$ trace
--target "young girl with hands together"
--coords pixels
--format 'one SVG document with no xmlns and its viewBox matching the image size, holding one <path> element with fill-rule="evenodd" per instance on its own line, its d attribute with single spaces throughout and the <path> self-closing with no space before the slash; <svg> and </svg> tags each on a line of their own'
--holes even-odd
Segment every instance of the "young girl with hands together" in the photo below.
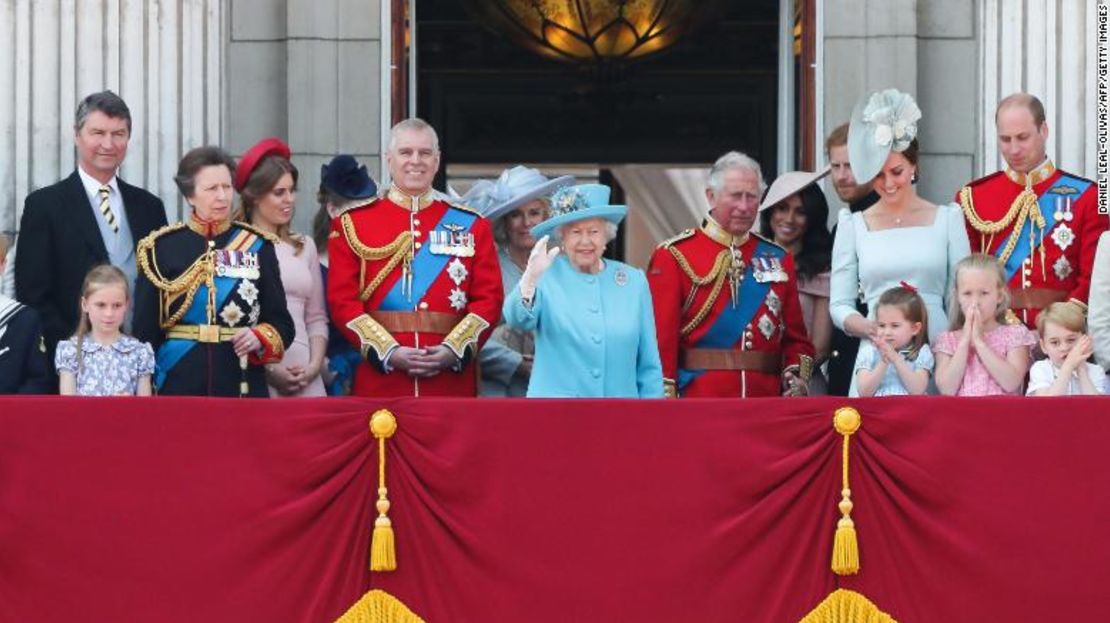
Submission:
<svg viewBox="0 0 1110 623">
<path fill-rule="evenodd" d="M 55 360 L 61 395 L 102 396 L 150 396 L 152 392 L 151 377 L 156 366 L 151 345 L 121 333 L 121 327 L 130 304 L 128 277 L 118 268 L 109 264 L 93 267 L 85 278 L 80 302 L 81 316 L 75 336 L 58 344 Z"/>
<path fill-rule="evenodd" d="M 900 286 L 886 290 L 878 300 L 876 314 L 877 335 L 868 342 L 862 343 L 856 365 L 856 388 L 860 396 L 925 395 L 935 360 L 927 343 L 927 315 L 924 301 L 914 288 L 904 281 Z"/>
<path fill-rule="evenodd" d="M 965 396 L 1020 395 L 1023 381 L 1031 363 L 1031 347 L 1035 342 L 1033 334 L 1021 324 L 1008 324 L 1006 316 L 1010 299 L 1002 266 L 994 256 L 983 254 L 972 254 L 959 262 L 956 268 L 955 291 L 949 302 L 950 331 L 940 334 L 933 345 L 936 356 L 936 384 L 941 394 Z"/>
</svg>

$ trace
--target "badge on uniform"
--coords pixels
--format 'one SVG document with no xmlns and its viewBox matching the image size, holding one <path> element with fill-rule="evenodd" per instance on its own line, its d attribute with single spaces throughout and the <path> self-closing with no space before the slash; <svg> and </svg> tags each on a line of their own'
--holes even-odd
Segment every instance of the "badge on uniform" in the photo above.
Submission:
<svg viewBox="0 0 1110 623">
<path fill-rule="evenodd" d="M 768 309 L 776 316 L 780 315 L 782 308 L 782 300 L 773 290 L 769 290 L 765 300 Z"/>
<path fill-rule="evenodd" d="M 757 283 L 762 283 L 785 282 L 788 278 L 780 260 L 776 257 L 772 256 L 761 256 L 752 258 L 753 266 L 753 275 Z"/>
<path fill-rule="evenodd" d="M 457 285 L 461 285 L 468 275 L 468 272 L 466 267 L 457 257 L 448 264 L 447 272 L 452 281 Z"/>
<path fill-rule="evenodd" d="M 437 229 L 429 232 L 429 249 L 432 254 L 441 255 L 447 255 L 459 257 L 472 257 L 475 252 L 474 234 L 462 230 L 466 229 L 462 226 L 449 223 L 443 226 L 447 231 Z"/>
<path fill-rule="evenodd" d="M 1051 235 L 1051 237 L 1055 244 L 1064 252 L 1075 240 L 1075 234 L 1066 223 L 1061 222 L 1060 224 L 1055 227 Z"/>
<path fill-rule="evenodd" d="M 225 249 L 215 250 L 215 259 L 216 275 L 226 277 L 244 279 L 258 279 L 260 275 L 258 257 L 256 253 L 248 251 L 234 251 Z"/>
<path fill-rule="evenodd" d="M 1053 265 L 1054 272 L 1058 279 L 1062 281 L 1066 279 L 1072 272 L 1072 267 L 1065 256 L 1060 256 Z"/>
</svg>

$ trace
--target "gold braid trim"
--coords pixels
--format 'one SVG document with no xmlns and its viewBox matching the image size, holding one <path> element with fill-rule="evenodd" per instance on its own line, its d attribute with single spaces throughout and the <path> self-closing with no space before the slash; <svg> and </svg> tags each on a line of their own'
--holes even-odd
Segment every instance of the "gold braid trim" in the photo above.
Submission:
<svg viewBox="0 0 1110 623">
<path fill-rule="evenodd" d="M 159 270 L 156 256 L 155 245 L 157 237 L 186 227 L 181 223 L 165 226 L 143 238 L 138 244 L 136 254 L 138 266 L 147 278 L 160 292 L 160 327 L 166 330 L 177 324 L 191 306 L 197 290 L 203 282 L 209 285 L 210 299 L 214 296 L 213 279 L 215 273 L 213 249 L 209 249 L 178 277 L 173 279 L 167 279 Z M 186 298 L 176 312 L 169 314 L 170 306 L 182 297 Z M 208 310 L 210 317 L 214 311 L 211 304 Z"/>
<path fill-rule="evenodd" d="M 668 248 L 680 268 L 692 282 L 692 289 L 691 294 L 698 288 L 713 281 L 713 287 L 707 299 L 692 319 L 681 328 L 680 333 L 683 337 L 688 335 L 702 323 L 715 303 L 723 287 L 729 266 L 731 262 L 731 256 L 728 250 L 722 250 L 718 255 L 711 269 L 703 276 L 697 274 L 680 251 L 673 247 Z"/>
<path fill-rule="evenodd" d="M 468 347 L 473 347 L 477 352 L 477 343 L 482 332 L 491 325 L 480 316 L 474 313 L 468 313 L 452 330 L 443 340 L 443 345 L 450 349 L 461 361 Z"/>
<path fill-rule="evenodd" d="M 971 187 L 966 186 L 960 190 L 960 203 L 968 222 L 981 234 L 981 246 L 980 251 L 987 254 L 994 235 L 1004 230 L 1013 223 L 1013 232 L 998 257 L 1003 264 L 1008 260 L 1018 241 L 1018 235 L 1028 218 L 1032 218 L 1034 225 L 1042 229 L 1042 234 L 1046 223 L 1040 211 L 1035 193 L 1028 187 L 1017 196 L 1005 215 L 997 221 L 988 221 L 982 218 L 975 209 Z M 989 242 L 982 237 L 990 235 Z"/>
<path fill-rule="evenodd" d="M 348 245 L 361 261 L 359 286 L 360 290 L 359 299 L 364 302 L 368 300 L 372 294 L 381 284 L 397 265 L 407 257 L 412 249 L 413 243 L 412 233 L 408 231 L 403 232 L 389 244 L 381 247 L 371 247 L 363 243 L 358 237 L 350 213 L 344 213 L 340 218 L 344 237 Z M 365 284 L 365 262 L 383 259 L 387 257 L 391 258 L 388 263 L 376 274 L 369 284 Z"/>
</svg>

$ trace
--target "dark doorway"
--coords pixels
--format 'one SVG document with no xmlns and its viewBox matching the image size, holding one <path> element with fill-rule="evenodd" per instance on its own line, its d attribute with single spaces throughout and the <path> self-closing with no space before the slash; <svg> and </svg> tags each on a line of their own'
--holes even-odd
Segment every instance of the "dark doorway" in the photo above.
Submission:
<svg viewBox="0 0 1110 623">
<path fill-rule="evenodd" d="M 656 163 L 708 163 L 729 149 L 743 150 L 772 170 L 776 157 L 778 0 L 730 1 L 721 18 L 656 57 L 628 65 L 600 69 L 544 59 L 492 33 L 474 21 L 457 0 L 419 0 L 416 9 L 417 114 L 432 123 L 440 133 L 444 163 L 527 162 Z"/>
</svg>

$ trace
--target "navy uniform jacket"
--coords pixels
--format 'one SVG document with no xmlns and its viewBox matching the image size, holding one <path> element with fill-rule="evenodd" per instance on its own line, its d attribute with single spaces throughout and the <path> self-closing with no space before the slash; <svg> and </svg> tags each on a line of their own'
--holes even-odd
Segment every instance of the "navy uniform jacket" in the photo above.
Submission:
<svg viewBox="0 0 1110 623">
<path fill-rule="evenodd" d="M 0 295 L 0 394 L 43 394 L 49 392 L 49 367 L 46 357 L 38 314 L 32 309 Z"/>
<path fill-rule="evenodd" d="M 290 315 L 273 245 L 266 235 L 243 223 L 225 223 L 223 231 L 213 234 L 211 240 L 215 251 L 230 250 L 238 255 L 218 256 L 212 269 L 216 292 L 214 306 L 210 304 L 204 271 L 200 271 L 194 294 L 190 297 L 189 288 L 178 294 L 165 287 L 168 282 L 181 279 L 192 267 L 202 267 L 209 247 L 209 238 L 195 220 L 161 229 L 140 242 L 138 255 L 139 271 L 135 297 L 134 336 L 152 345 L 156 354 L 155 390 L 162 395 L 239 396 L 244 374 L 230 341 L 207 342 L 172 338 L 173 328 L 203 325 L 223 327 L 228 334 L 242 327 L 251 327 L 262 343 L 265 352 L 251 357 L 245 376 L 250 388 L 246 396 L 269 397 L 263 364 L 280 361 L 286 344 L 292 344 L 295 328 Z M 227 269 L 227 276 L 216 273 Z"/>
</svg>

